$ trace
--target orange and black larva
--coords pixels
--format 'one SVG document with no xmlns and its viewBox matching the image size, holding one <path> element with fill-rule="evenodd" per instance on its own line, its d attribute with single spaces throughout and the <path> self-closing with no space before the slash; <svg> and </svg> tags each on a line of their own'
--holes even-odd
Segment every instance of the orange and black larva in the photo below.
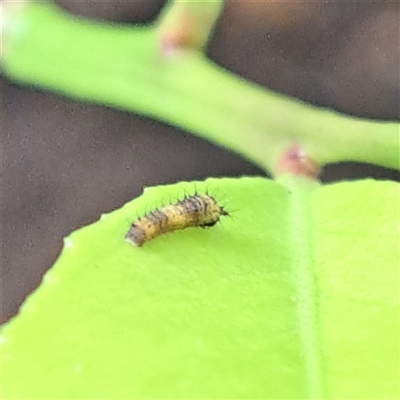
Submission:
<svg viewBox="0 0 400 400">
<path fill-rule="evenodd" d="M 139 247 L 144 243 L 156 237 L 165 233 L 190 227 L 209 227 L 213 226 L 219 221 L 221 216 L 225 216 L 229 215 L 227 211 L 217 203 L 215 199 L 207 194 L 203 195 L 194 194 L 196 195 L 188 196 L 174 204 L 168 205 L 154 211 L 140 218 L 132 224 L 125 238 L 128 242 Z"/>
</svg>

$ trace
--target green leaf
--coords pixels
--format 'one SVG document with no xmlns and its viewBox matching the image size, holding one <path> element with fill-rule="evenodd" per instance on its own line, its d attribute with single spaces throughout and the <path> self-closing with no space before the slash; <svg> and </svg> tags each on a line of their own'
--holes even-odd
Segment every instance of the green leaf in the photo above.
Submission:
<svg viewBox="0 0 400 400">
<path fill-rule="evenodd" d="M 185 183 L 148 189 L 141 197 L 70 236 L 58 261 L 46 275 L 40 288 L 26 301 L 18 316 L 2 328 L 2 394 L 5 399 L 51 399 L 216 398 L 269 398 L 394 399 L 399 397 L 398 379 L 399 359 L 399 315 L 398 304 L 399 282 L 399 185 L 393 182 L 375 182 L 371 180 L 320 187 L 307 181 L 282 184 L 262 178 L 210 179 L 204 182 Z M 160 236 L 137 248 L 124 241 L 124 236 L 135 217 L 194 191 L 213 195 L 233 215 L 222 219 L 222 223 L 208 229 L 190 228 Z"/>
</svg>

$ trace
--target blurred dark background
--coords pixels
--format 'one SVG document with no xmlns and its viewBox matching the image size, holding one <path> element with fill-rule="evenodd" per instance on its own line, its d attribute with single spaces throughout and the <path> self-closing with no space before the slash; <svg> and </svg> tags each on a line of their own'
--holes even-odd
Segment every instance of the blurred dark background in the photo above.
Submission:
<svg viewBox="0 0 400 400">
<path fill-rule="evenodd" d="M 224 176 L 263 175 L 261 170 L 228 151 L 221 149 L 176 128 L 131 114 L 69 100 L 55 95 L 13 84 L 1 77 L 1 116 L 2 218 L 1 222 L 2 266 L 1 278 L 2 296 L 1 322 L 6 321 L 15 313 L 26 295 L 39 285 L 43 275 L 57 257 L 62 247 L 62 239 L 77 228 L 97 220 L 101 214 L 114 210 L 141 193 L 144 186 Z M 328 107 L 353 115 L 369 118 L 399 120 L 400 79 L 399 74 L 399 2 L 384 1 L 378 2 L 303 1 L 279 2 L 267 1 L 251 2 L 228 1 L 209 48 L 209 56 L 216 62 L 252 81 L 317 105 Z M 91 18 L 129 23 L 146 22 L 154 20 L 164 1 L 59 1 L 59 4 L 68 11 Z M 400 172 L 367 165 L 347 163 L 325 168 L 322 178 L 325 182 L 366 177 L 400 180 Z"/>
</svg>

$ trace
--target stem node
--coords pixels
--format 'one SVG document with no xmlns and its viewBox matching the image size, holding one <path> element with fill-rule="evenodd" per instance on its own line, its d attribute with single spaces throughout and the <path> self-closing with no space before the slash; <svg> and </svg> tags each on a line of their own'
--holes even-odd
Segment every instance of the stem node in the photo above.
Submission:
<svg viewBox="0 0 400 400">
<path fill-rule="evenodd" d="M 277 166 L 276 171 L 276 175 L 278 176 L 289 173 L 293 175 L 301 176 L 310 178 L 317 179 L 320 173 L 320 168 L 309 158 L 306 153 L 301 147 L 296 144 L 293 144 L 285 151 L 279 160 Z"/>
</svg>

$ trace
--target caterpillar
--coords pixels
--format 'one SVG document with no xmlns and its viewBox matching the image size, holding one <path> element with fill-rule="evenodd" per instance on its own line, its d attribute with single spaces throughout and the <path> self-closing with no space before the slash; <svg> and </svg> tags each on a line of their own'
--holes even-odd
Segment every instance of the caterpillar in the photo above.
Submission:
<svg viewBox="0 0 400 400">
<path fill-rule="evenodd" d="M 203 195 L 196 194 L 188 196 L 174 204 L 171 204 L 151 212 L 132 223 L 125 237 L 128 242 L 136 246 L 140 247 L 146 242 L 162 234 L 191 227 L 212 227 L 219 221 L 221 216 L 229 216 L 228 212 L 223 207 L 219 205 L 215 199 L 207 194 Z"/>
</svg>

